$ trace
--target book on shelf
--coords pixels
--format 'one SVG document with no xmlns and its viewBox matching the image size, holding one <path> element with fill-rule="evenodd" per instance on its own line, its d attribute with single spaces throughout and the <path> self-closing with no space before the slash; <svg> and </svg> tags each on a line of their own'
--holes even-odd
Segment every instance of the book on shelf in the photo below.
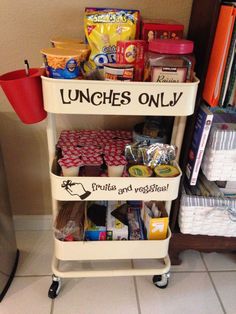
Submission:
<svg viewBox="0 0 236 314">
<path fill-rule="evenodd" d="M 221 6 L 212 48 L 205 82 L 203 90 L 203 99 L 212 107 L 218 106 L 220 97 L 223 80 L 226 66 L 229 50 L 231 46 L 231 41 L 235 22 L 236 10 L 234 4 L 229 5 L 223 4 Z M 225 81 L 226 83 L 227 77 L 226 75 Z"/>
<path fill-rule="evenodd" d="M 234 25 L 231 41 L 228 54 L 224 73 L 222 83 L 219 100 L 219 106 L 227 105 L 224 103 L 229 101 L 229 95 L 231 90 L 232 92 L 232 86 L 234 85 L 235 77 L 235 64 L 236 66 L 235 59 L 236 37 L 236 22 L 235 20 Z M 228 99 L 226 99 L 226 95 L 228 90 L 229 90 L 228 97 Z"/>
<path fill-rule="evenodd" d="M 205 104 L 201 104 L 201 106 L 199 107 L 194 128 L 192 141 L 188 155 L 188 161 L 186 167 L 186 175 L 188 179 L 190 185 L 196 185 L 197 180 L 201 164 L 207 141 L 212 123 L 213 119 L 213 114 L 208 108 Z"/>
<path fill-rule="evenodd" d="M 230 76 L 224 100 L 223 101 L 224 108 L 225 107 L 229 106 L 236 107 L 236 50 L 234 53 L 234 57 L 232 67 L 230 72 Z"/>
</svg>

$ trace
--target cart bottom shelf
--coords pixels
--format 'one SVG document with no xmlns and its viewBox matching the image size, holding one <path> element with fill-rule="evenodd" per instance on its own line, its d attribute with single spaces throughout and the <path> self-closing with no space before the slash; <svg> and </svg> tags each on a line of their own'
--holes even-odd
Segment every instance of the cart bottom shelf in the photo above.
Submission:
<svg viewBox="0 0 236 314">
<path fill-rule="evenodd" d="M 167 238 L 162 240 L 150 240 L 128 241 L 73 241 L 65 242 L 54 238 L 55 253 L 55 257 L 59 260 L 70 261 L 103 260 L 135 259 L 159 259 L 163 258 L 168 255 L 168 251 L 169 243 L 171 236 L 171 232 L 169 228 L 168 229 Z"/>
<path fill-rule="evenodd" d="M 53 272 L 52 281 L 48 293 L 48 298 L 55 299 L 58 295 L 61 289 L 62 283 L 62 278 L 67 278 L 106 277 L 131 276 L 154 275 L 152 279 L 153 284 L 157 287 L 163 289 L 167 287 L 170 275 L 169 271 L 170 269 L 170 259 L 168 255 L 161 259 L 162 264 L 160 268 L 160 259 L 155 260 L 156 264 L 148 267 L 140 267 L 140 265 L 136 265 L 137 260 L 118 260 L 118 264 L 111 266 L 103 265 L 103 269 L 100 264 L 110 262 L 114 263 L 114 260 L 110 261 L 106 260 L 92 261 L 68 261 L 64 262 L 59 260 L 53 255 L 52 268 Z M 77 269 L 73 268 L 75 263 L 80 263 L 81 265 Z M 98 263 L 98 267 L 94 267 L 94 263 Z M 64 263 L 64 266 L 59 264 Z M 152 264 L 154 261 L 152 259 Z"/>
<path fill-rule="evenodd" d="M 138 261 L 130 260 L 116 260 L 111 261 L 108 265 L 108 261 L 90 261 L 76 262 L 68 261 L 62 262 L 54 256 L 52 262 L 52 270 L 54 275 L 61 278 L 74 278 L 97 277 L 107 277 L 130 276 L 159 275 L 161 275 L 169 272 L 171 264 L 169 256 L 168 255 L 163 258 L 155 260 L 136 260 Z"/>
<path fill-rule="evenodd" d="M 54 238 L 55 250 L 52 263 L 52 269 L 55 276 L 63 278 L 96 277 L 119 276 L 133 276 L 165 274 L 170 271 L 170 260 L 168 254 L 168 250 L 171 233 L 170 229 L 168 228 L 167 238 L 162 240 L 119 241 L 80 241 L 64 242 Z M 159 264 L 161 260 L 163 264 Z M 129 261 L 127 267 L 127 261 Z"/>
</svg>

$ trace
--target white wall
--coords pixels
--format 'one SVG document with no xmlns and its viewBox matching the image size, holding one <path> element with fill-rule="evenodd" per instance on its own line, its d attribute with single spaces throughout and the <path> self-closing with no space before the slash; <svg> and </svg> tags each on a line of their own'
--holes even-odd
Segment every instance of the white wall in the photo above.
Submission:
<svg viewBox="0 0 236 314">
<path fill-rule="evenodd" d="M 113 0 L 111 6 L 110 1 L 58 0 L 0 0 L 0 36 L 1 40 L 0 57 L 1 62 L 0 69 L 1 74 L 17 69 L 23 68 L 24 59 L 28 59 L 31 67 L 39 67 L 43 62 L 39 52 L 41 48 L 49 46 L 49 41 L 51 37 L 59 36 L 82 37 L 84 33 L 83 28 L 83 11 L 85 6 L 98 6 L 103 7 L 107 6 L 140 9 L 142 16 L 152 18 L 167 18 L 174 19 L 184 24 L 187 31 L 191 8 L 192 0 L 155 0 L 135 1 Z M 1 90 L 0 91 L 0 134 L 5 162 L 11 203 L 14 214 L 47 214 L 51 212 L 50 184 L 49 182 L 47 147 L 46 138 L 46 121 L 33 125 L 25 125 L 21 123 Z M 71 117 L 67 116 L 60 116 L 58 122 L 60 127 L 71 128 L 75 127 L 88 128 L 125 128 L 132 127 L 138 119 L 134 117 L 120 118 L 111 116 L 105 117 L 86 116 L 82 118 L 78 116 Z"/>
</svg>

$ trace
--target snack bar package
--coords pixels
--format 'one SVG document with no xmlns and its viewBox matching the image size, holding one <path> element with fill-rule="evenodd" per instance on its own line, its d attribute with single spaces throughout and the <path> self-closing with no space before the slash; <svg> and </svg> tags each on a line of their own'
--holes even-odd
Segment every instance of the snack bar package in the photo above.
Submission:
<svg viewBox="0 0 236 314">
<path fill-rule="evenodd" d="M 85 8 L 84 22 L 85 32 L 88 43 L 90 45 L 91 49 L 90 59 L 89 60 L 91 64 L 95 64 L 97 69 L 103 69 L 103 63 L 116 63 L 116 47 L 117 41 L 124 40 L 128 40 L 135 39 L 138 33 L 139 29 L 139 20 L 140 14 L 138 10 L 131 10 L 99 8 Z"/>
</svg>

